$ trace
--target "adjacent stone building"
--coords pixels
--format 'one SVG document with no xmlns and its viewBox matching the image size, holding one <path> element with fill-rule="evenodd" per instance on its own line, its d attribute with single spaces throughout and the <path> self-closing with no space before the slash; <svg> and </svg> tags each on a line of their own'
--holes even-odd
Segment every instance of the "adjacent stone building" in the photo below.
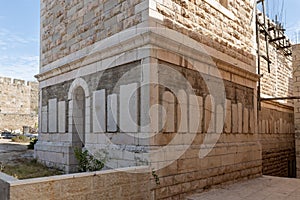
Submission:
<svg viewBox="0 0 300 200">
<path fill-rule="evenodd" d="M 22 130 L 24 126 L 28 126 L 34 128 L 38 126 L 38 82 L 27 82 L 23 80 L 0 77 L 0 130 Z"/>
<path fill-rule="evenodd" d="M 274 173 L 269 167 L 268 155 L 277 156 L 275 143 L 280 142 L 282 158 L 294 150 L 288 146 L 293 143 L 291 136 L 293 132 L 291 103 L 265 103 L 259 113 L 257 106 L 257 83 L 260 77 L 257 73 L 257 63 L 255 39 L 254 1 L 184 0 L 122 0 L 58 1 L 42 0 L 41 5 L 41 63 L 40 74 L 36 76 L 40 82 L 40 134 L 35 153 L 38 160 L 48 165 L 60 168 L 68 172 L 76 171 L 77 162 L 74 156 L 74 148 L 87 148 L 92 155 L 103 154 L 107 156 L 106 168 L 117 168 L 142 165 L 148 165 L 158 175 L 161 184 L 153 189 L 155 198 L 182 197 L 190 192 L 217 184 L 261 176 L 263 165 L 267 174 Z M 263 88 L 263 93 L 270 96 L 281 95 L 281 90 L 269 93 L 267 81 Z M 282 92 L 290 93 L 290 88 L 284 88 Z M 277 73 L 278 81 L 282 80 Z"/>
<path fill-rule="evenodd" d="M 300 99 L 296 99 L 295 101 L 294 99 L 294 104 L 295 132 L 296 160 L 296 170 L 297 178 L 300 178 L 300 133 L 300 107 Z M 294 90 L 294 94 L 296 97 L 300 97 L 300 83 L 299 85 L 300 77 L 300 44 L 298 44 L 293 46 L 293 76 Z"/>
<path fill-rule="evenodd" d="M 294 96 L 293 91 L 293 57 L 290 55 L 285 55 L 284 49 L 280 48 L 274 43 L 268 43 L 268 48 L 270 60 L 270 69 L 268 69 L 268 65 L 266 59 L 261 58 L 260 66 L 261 79 L 260 77 L 261 85 L 261 89 L 260 98 L 262 99 L 261 106 L 258 117 L 258 131 L 262 147 L 263 169 L 263 174 L 268 175 L 288 177 L 295 177 L 295 143 L 294 120 L 294 104 L 293 100 L 287 98 Z M 264 34 L 260 34 L 260 55 L 267 55 L 265 38 Z M 274 26 L 272 27 L 278 26 L 275 23 L 268 19 L 269 27 Z M 269 98 L 283 98 L 280 100 L 263 100 Z M 260 21 L 263 20 L 261 15 Z"/>
</svg>

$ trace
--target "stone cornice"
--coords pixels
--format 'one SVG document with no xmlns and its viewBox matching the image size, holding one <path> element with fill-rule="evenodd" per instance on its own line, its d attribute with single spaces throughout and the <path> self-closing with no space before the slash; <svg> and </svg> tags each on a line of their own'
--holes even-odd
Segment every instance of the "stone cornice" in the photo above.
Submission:
<svg viewBox="0 0 300 200">
<path fill-rule="evenodd" d="M 261 103 L 262 107 L 272 109 L 278 110 L 284 112 L 294 113 L 294 107 L 291 105 L 289 105 L 281 103 L 274 101 L 265 101 Z"/>
<path fill-rule="evenodd" d="M 143 28 L 145 29 L 131 30 L 122 32 L 88 47 L 49 64 L 41 68 L 41 73 L 35 76 L 40 82 L 64 73 L 66 73 L 79 68 L 80 67 L 88 65 L 104 59 L 115 56 L 134 49 L 147 45 L 151 45 L 154 47 L 158 47 L 175 53 L 184 56 L 203 62 L 203 58 L 208 57 L 212 58 L 216 63 L 219 69 L 221 69 L 253 81 L 257 81 L 259 77 L 255 72 L 256 69 L 255 64 L 249 65 L 230 56 L 205 45 L 201 44 L 186 36 L 169 29 Z M 156 57 L 152 55 L 150 50 L 149 57 Z"/>
</svg>

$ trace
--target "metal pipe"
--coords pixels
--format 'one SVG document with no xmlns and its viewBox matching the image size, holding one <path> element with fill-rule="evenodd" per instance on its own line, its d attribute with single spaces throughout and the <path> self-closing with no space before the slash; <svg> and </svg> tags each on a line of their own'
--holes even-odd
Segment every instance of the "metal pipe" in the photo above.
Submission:
<svg viewBox="0 0 300 200">
<path fill-rule="evenodd" d="M 259 73 L 261 73 L 260 69 L 261 65 L 260 46 L 260 41 L 259 24 L 259 20 L 257 4 L 255 4 L 255 13 L 256 21 L 256 32 L 257 48 L 257 71 L 258 75 L 262 75 Z M 260 95 L 261 91 L 261 81 L 259 78 L 258 82 L 257 93 L 257 106 L 258 110 L 261 110 L 261 99 Z"/>
<path fill-rule="evenodd" d="M 266 46 L 266 54 L 268 55 L 266 55 L 268 62 L 268 71 L 270 74 L 270 62 L 271 64 L 270 60 L 269 51 L 269 47 L 268 40 L 269 42 L 268 35 L 269 34 L 266 30 L 265 32 L 265 36 Z M 264 28 L 266 25 L 266 16 L 265 7 L 264 0 L 262 0 L 261 2 L 262 4 L 263 14 L 264 24 Z"/>
</svg>

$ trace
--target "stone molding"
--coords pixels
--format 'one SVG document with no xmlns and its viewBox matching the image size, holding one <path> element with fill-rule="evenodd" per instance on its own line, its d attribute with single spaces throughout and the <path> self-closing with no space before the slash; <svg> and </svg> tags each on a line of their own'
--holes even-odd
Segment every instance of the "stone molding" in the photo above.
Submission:
<svg viewBox="0 0 300 200">
<path fill-rule="evenodd" d="M 106 41 L 101 41 L 98 43 L 68 56 L 43 67 L 40 74 L 35 76 L 41 82 L 56 76 L 57 76 L 96 62 L 134 49 L 138 51 L 137 47 L 143 47 L 146 45 L 151 45 L 151 49 L 161 48 L 193 59 L 203 61 L 203 55 L 205 56 L 210 55 L 218 64 L 219 69 L 232 73 L 253 81 L 257 81 L 259 77 L 255 73 L 255 63 L 251 66 L 223 53 L 205 45 L 196 42 L 192 39 L 186 36 L 182 35 L 182 38 L 176 39 L 177 38 L 172 39 L 168 37 L 168 32 L 158 31 L 150 29 L 143 29 L 139 32 L 124 40 L 121 32 L 107 39 L 110 41 L 110 47 L 107 45 L 103 45 Z M 185 46 L 180 42 L 187 42 L 194 44 L 193 46 Z M 148 55 L 143 55 L 146 57 L 155 57 L 151 51 L 150 51 Z M 110 66 L 109 68 L 116 66 L 117 62 Z M 172 33 L 172 31 L 168 29 L 164 29 Z M 97 48 L 97 52 L 92 50 Z M 122 65 L 126 63 L 118 63 Z M 142 60 L 142 57 L 137 58 Z M 137 60 L 135 58 L 131 61 Z M 106 53 L 110 51 L 110 54 Z"/>
</svg>

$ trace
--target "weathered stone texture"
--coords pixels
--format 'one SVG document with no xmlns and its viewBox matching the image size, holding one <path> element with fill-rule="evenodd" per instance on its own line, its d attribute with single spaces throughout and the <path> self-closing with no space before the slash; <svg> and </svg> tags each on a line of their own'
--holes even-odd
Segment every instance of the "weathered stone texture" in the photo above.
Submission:
<svg viewBox="0 0 300 200">
<path fill-rule="evenodd" d="M 9 199 L 13 200 L 16 199 L 42 199 L 46 200 L 55 199 L 103 199 L 103 200 L 118 199 L 138 200 L 143 199 L 148 200 L 153 199 L 151 193 L 151 189 L 155 183 L 149 171 L 144 171 L 148 169 L 138 168 L 140 169 L 129 168 L 127 169 L 123 169 L 119 171 L 110 171 L 63 176 L 59 177 L 43 178 L 38 180 L 12 181 L 10 183 Z M 5 196 L 1 192 L 0 198 Z M 33 192 L 27 192 L 29 191 L 35 191 Z"/>
<path fill-rule="evenodd" d="M 294 100 L 294 107 L 295 121 L 294 119 L 295 127 L 296 153 L 296 158 L 297 174 L 297 178 L 300 178 L 300 132 L 300 100 L 298 99 L 296 100 Z M 294 95 L 296 96 L 300 96 L 300 46 L 299 44 L 293 46 L 293 71 L 294 69 L 293 75 L 294 91 Z"/>
<path fill-rule="evenodd" d="M 228 1 L 226 8 L 215 1 L 210 0 L 200 1 L 184 0 L 180 1 L 174 0 L 162 0 L 164 1 L 153 0 L 153 9 L 161 15 L 155 14 L 149 17 L 158 18 L 164 22 L 157 21 L 164 26 L 189 36 L 199 42 L 204 44 L 244 62 L 250 64 L 255 60 L 252 52 L 253 48 L 253 27 L 250 25 L 254 22 L 251 21 L 253 12 L 253 4 L 249 1 Z"/>
<path fill-rule="evenodd" d="M 260 64 L 260 72 L 262 76 L 260 80 L 261 80 L 261 93 L 262 97 L 284 97 L 293 96 L 293 69 L 292 56 L 285 56 L 283 50 L 278 50 L 276 46 L 272 43 L 268 44 L 270 60 L 271 61 L 270 66 L 270 74 L 268 71 L 268 65 L 266 61 L 262 58 Z M 260 50 L 261 55 L 267 55 L 266 50 L 266 45 L 264 37 L 260 37 Z M 281 100 L 280 103 L 287 104 L 291 106 L 294 102 L 290 100 Z"/>
<path fill-rule="evenodd" d="M 34 127 L 37 125 L 38 103 L 38 83 L 34 82 L 26 82 L 22 80 L 0 77 L 0 130 L 7 129 L 14 130 L 18 129 L 22 129 L 22 126 L 29 126 Z"/>
<path fill-rule="evenodd" d="M 284 111 L 279 111 L 275 109 L 263 108 L 259 113 L 259 129 L 260 141 L 262 145 L 263 173 L 264 175 L 268 175 L 286 177 L 295 177 L 295 149 L 294 126 L 294 117 L 292 109 Z"/>
<path fill-rule="evenodd" d="M 116 96 L 115 109 L 118 125 L 113 132 L 103 133 L 93 131 L 92 123 L 87 125 L 85 147 L 108 148 L 108 166 L 114 168 L 151 164 L 160 166 L 166 162 L 170 163 L 156 172 L 160 179 L 161 184 L 154 188 L 154 199 L 183 199 L 188 193 L 222 183 L 260 176 L 262 169 L 262 154 L 258 136 L 255 131 L 256 121 L 256 80 L 252 39 L 254 33 L 250 23 L 252 8 L 248 1 L 231 2 L 223 7 L 215 1 L 210 0 L 200 1 L 157 1 L 153 0 L 147 1 L 97 1 L 96 9 L 100 9 L 95 20 L 102 23 L 91 27 L 92 21 L 88 21 L 95 9 L 84 2 L 74 1 L 56 8 L 56 3 L 49 2 L 42 4 L 42 20 L 43 24 L 42 35 L 42 58 L 43 62 L 41 72 L 42 106 L 47 108 L 49 99 L 57 99 L 57 102 L 68 101 L 67 115 L 69 130 L 64 134 L 43 132 L 37 145 L 36 157 L 41 161 L 51 166 L 67 167 L 70 163 L 75 164 L 74 160 L 70 159 L 72 152 L 73 123 L 72 88 L 85 86 L 87 109 L 93 114 L 96 102 L 92 93 L 103 89 L 106 93 L 99 101 L 106 106 L 102 114 L 108 123 L 102 122 L 107 131 L 110 124 L 107 118 L 111 109 L 108 104 L 110 95 Z M 79 54 L 71 53 L 90 45 L 119 31 L 130 26 L 122 25 L 112 13 L 114 9 L 118 10 L 120 5 L 122 12 L 116 15 L 127 16 L 135 4 L 135 12 L 132 16 L 139 18 L 139 14 L 143 7 L 146 11 L 148 26 L 159 28 L 142 34 L 130 36 L 116 47 L 108 46 L 80 61 Z M 68 19 L 61 41 L 54 39 L 62 36 L 55 31 L 48 34 L 44 32 L 48 24 L 56 28 L 64 19 Z M 144 124 L 148 111 L 153 118 L 155 130 L 147 131 L 138 125 Z M 157 155 L 154 151 L 168 146 L 173 147 L 172 151 Z M 53 16 L 54 10 L 66 8 L 61 18 Z M 143 82 L 151 83 L 158 80 L 158 85 L 152 85 L 147 89 L 140 87 Z M 62 61 L 46 66 L 48 63 L 70 54 L 74 57 L 67 57 Z M 213 55 L 204 53 L 202 44 L 206 44 Z M 171 29 L 158 29 L 167 27 L 184 34 L 168 34 Z M 87 29 L 81 32 L 82 22 L 86 19 Z M 179 154 L 180 149 L 185 146 L 189 147 L 183 154 Z M 145 106 L 160 105 L 149 111 Z M 91 42 L 87 39 L 89 34 L 96 38 Z M 129 5 L 129 9 L 122 10 L 123 4 Z M 117 176 L 108 181 L 119 181 Z M 98 38 L 98 28 L 103 35 Z M 200 112 L 199 117 L 191 110 Z M 90 120 L 94 115 L 85 115 Z M 163 121 L 164 116 L 173 116 Z M 192 135 L 196 135 L 193 140 L 188 139 Z M 78 80 L 85 83 L 76 85 Z M 195 106 L 195 100 L 199 100 L 199 104 Z M 185 43 L 186 40 L 190 42 L 191 46 Z M 134 95 L 127 94 L 134 90 Z M 173 159 L 173 154 L 180 156 Z M 178 140 L 171 143 L 176 136 Z M 126 119 L 133 117 L 132 122 Z M 198 120 L 200 127 L 195 126 Z M 49 19 L 45 13 L 49 11 Z M 141 103 L 146 96 L 146 102 Z M 145 152 L 151 155 L 145 157 Z M 116 34 L 119 38 L 124 35 Z M 223 128 L 224 120 L 227 124 Z M 228 115 L 224 114 L 228 109 Z"/>
<path fill-rule="evenodd" d="M 144 0 L 105 0 L 81 1 L 77 0 L 71 1 L 61 1 L 43 0 L 41 3 L 41 31 L 42 35 L 41 42 L 42 51 L 41 58 L 42 66 L 44 66 L 63 57 L 75 52 L 104 39 L 114 34 L 126 29 L 134 26 L 142 22 L 142 13 L 148 8 L 143 4 Z"/>
</svg>

